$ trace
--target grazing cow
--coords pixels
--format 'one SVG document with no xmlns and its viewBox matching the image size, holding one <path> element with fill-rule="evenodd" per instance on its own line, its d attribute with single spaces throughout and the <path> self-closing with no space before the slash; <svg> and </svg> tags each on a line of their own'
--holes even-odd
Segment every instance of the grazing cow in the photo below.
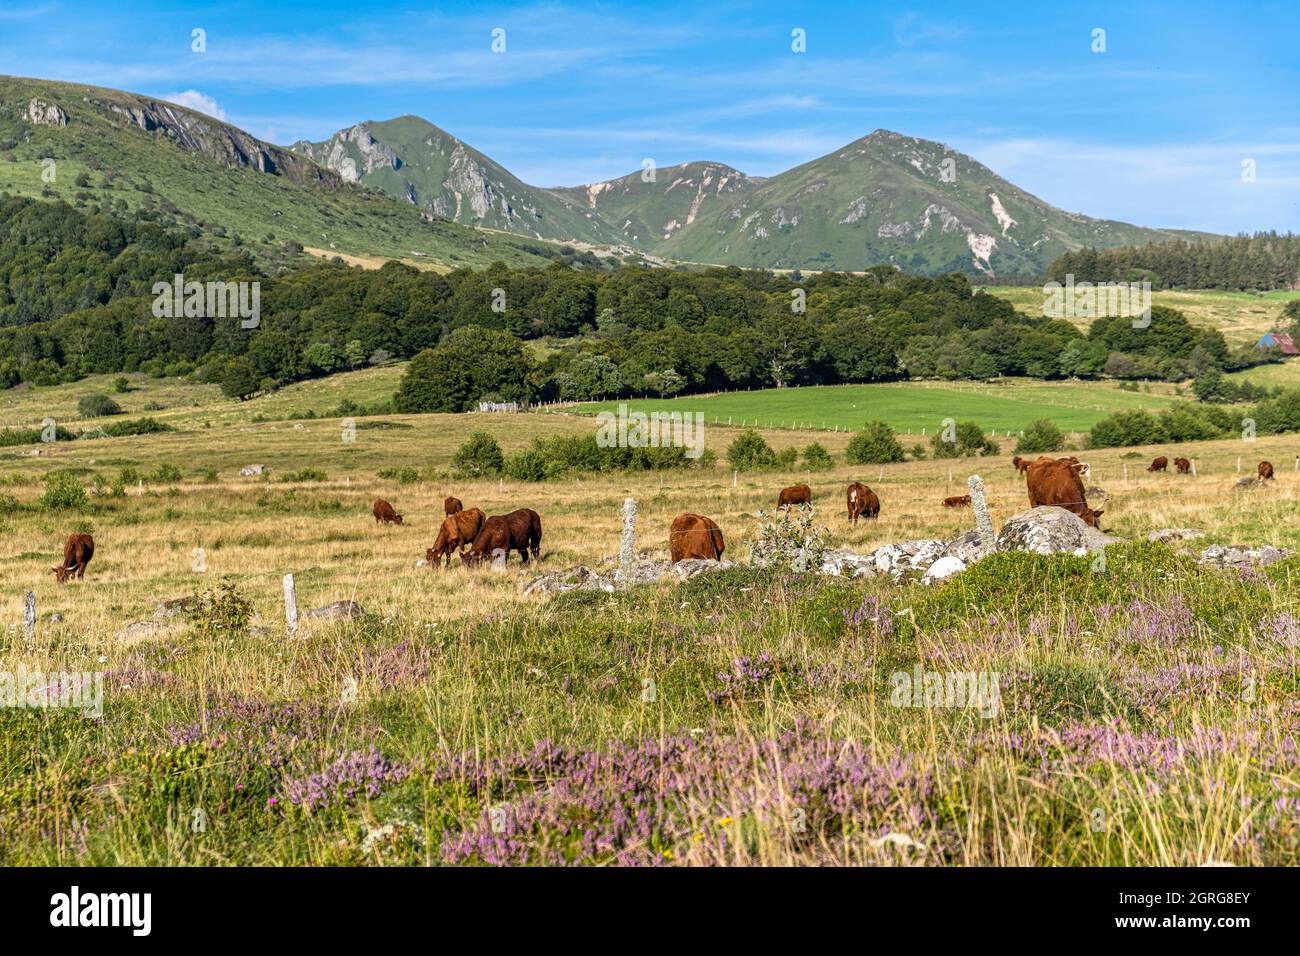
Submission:
<svg viewBox="0 0 1300 956">
<path fill-rule="evenodd" d="M 535 511 L 526 508 L 517 510 L 505 516 L 493 516 L 486 519 L 469 549 L 460 552 L 462 562 L 467 566 L 473 566 L 482 562 L 485 556 L 490 559 L 498 550 L 508 557 L 510 551 L 518 551 L 524 564 L 528 565 L 530 552 L 533 559 L 538 560 L 542 533 L 540 517 Z"/>
<path fill-rule="evenodd" d="M 73 574 L 79 579 L 84 579 L 85 570 L 94 553 L 93 537 L 86 533 L 72 533 L 67 538 L 64 547 L 63 565 L 52 568 L 58 583 L 65 583 Z"/>
<path fill-rule="evenodd" d="M 670 528 L 670 543 L 671 563 L 675 564 L 686 559 L 698 559 L 721 560 L 725 549 L 725 543 L 719 527 L 713 520 L 705 516 L 689 513 L 683 513 L 674 519 Z"/>
<path fill-rule="evenodd" d="M 855 482 L 849 485 L 847 491 L 848 520 L 855 525 L 861 515 L 869 519 L 877 519 L 880 509 L 880 503 L 876 494 L 866 484 Z"/>
<path fill-rule="evenodd" d="M 964 495 L 962 496 L 951 496 L 943 499 L 943 506 L 949 508 L 967 507 L 971 505 L 971 495 Z"/>
<path fill-rule="evenodd" d="M 1174 464 L 1178 474 L 1188 474 L 1191 468 L 1191 464 L 1190 460 L 1182 457 L 1174 458 Z"/>
<path fill-rule="evenodd" d="M 1030 464 L 1027 474 L 1027 489 L 1031 507 L 1046 506 L 1057 506 L 1076 514 L 1088 525 L 1100 528 L 1099 520 L 1104 511 L 1089 508 L 1086 501 L 1086 494 L 1080 476 L 1086 466 L 1070 459 L 1056 459 L 1044 456 Z"/>
<path fill-rule="evenodd" d="M 377 499 L 373 504 L 372 510 L 376 523 L 392 524 L 403 525 L 403 516 L 397 513 L 389 502 L 383 499 Z"/>
<path fill-rule="evenodd" d="M 1269 461 L 1261 461 L 1258 466 L 1258 477 L 1262 480 L 1270 480 L 1274 479 L 1274 467 Z"/>
<path fill-rule="evenodd" d="M 1149 472 L 1164 472 L 1167 470 L 1168 460 L 1166 456 L 1160 456 L 1155 458 L 1147 470 Z"/>
<path fill-rule="evenodd" d="M 787 507 L 797 504 L 811 504 L 811 490 L 808 485 L 801 484 L 782 489 L 779 495 L 778 508 Z"/>
<path fill-rule="evenodd" d="M 1020 474 L 1026 473 L 1030 464 L 1028 460 L 1017 455 L 1012 458 L 1012 464 Z"/>
<path fill-rule="evenodd" d="M 430 567 L 437 566 L 450 566 L 452 553 L 461 551 L 465 545 L 471 544 L 481 529 L 485 519 L 483 512 L 475 507 L 456 512 L 445 519 L 432 547 L 426 550 L 426 558 Z"/>
<path fill-rule="evenodd" d="M 444 501 L 444 510 L 446 516 L 451 516 L 461 512 L 463 509 L 463 503 L 457 498 L 449 496 Z"/>
</svg>

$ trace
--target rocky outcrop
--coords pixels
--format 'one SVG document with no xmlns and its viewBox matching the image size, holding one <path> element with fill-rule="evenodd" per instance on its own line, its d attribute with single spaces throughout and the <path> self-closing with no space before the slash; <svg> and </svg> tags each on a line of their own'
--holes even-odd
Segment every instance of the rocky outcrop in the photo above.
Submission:
<svg viewBox="0 0 1300 956">
<path fill-rule="evenodd" d="M 23 114 L 24 121 L 37 125 L 61 128 L 68 126 L 67 114 L 57 104 L 49 103 L 38 98 L 32 98 Z"/>
<path fill-rule="evenodd" d="M 1007 519 L 997 537 L 995 546 L 999 552 L 1026 551 L 1042 554 L 1066 553 L 1081 554 L 1099 551 L 1119 539 L 1109 536 L 1090 526 L 1073 513 L 1055 506 L 1040 506 L 1028 510 Z"/>
<path fill-rule="evenodd" d="M 1153 531 L 1148 534 L 1148 541 L 1173 544 L 1182 541 L 1206 537 L 1205 532 L 1199 530 L 1187 528 L 1167 528 Z"/>
<path fill-rule="evenodd" d="M 391 148 L 375 139 L 367 123 L 361 123 L 336 133 L 324 144 L 316 144 L 306 141 L 297 142 L 290 148 L 295 152 L 306 156 L 321 165 L 335 172 L 347 182 L 359 182 L 363 176 L 382 168 L 399 169 L 403 162 Z"/>
<path fill-rule="evenodd" d="M 942 555 L 947 546 L 947 542 L 935 539 L 919 539 L 893 544 L 887 544 L 872 551 L 869 556 L 874 563 L 878 573 L 887 574 L 897 582 L 905 577 L 921 575 Z"/>
<path fill-rule="evenodd" d="M 559 593 L 575 590 L 599 590 L 613 593 L 617 588 L 670 580 L 685 581 L 700 574 L 731 568 L 735 564 L 728 560 L 686 559 L 674 564 L 666 560 L 658 561 L 638 560 L 626 574 L 619 577 L 614 569 L 601 572 L 584 565 L 543 574 L 533 579 L 524 589 L 524 595 Z"/>
<path fill-rule="evenodd" d="M 181 148 L 231 168 L 249 168 L 272 175 L 281 176 L 296 183 L 321 185 L 332 188 L 342 187 L 344 181 L 336 172 L 323 168 L 305 157 L 257 139 L 243 131 L 200 113 L 173 104 L 140 97 L 121 100 L 101 100 L 86 96 L 86 103 L 123 124 L 171 141 Z"/>
</svg>

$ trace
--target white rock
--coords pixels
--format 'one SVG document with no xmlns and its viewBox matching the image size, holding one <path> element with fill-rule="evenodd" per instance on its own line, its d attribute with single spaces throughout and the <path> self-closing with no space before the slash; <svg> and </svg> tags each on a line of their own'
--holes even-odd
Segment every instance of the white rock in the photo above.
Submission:
<svg viewBox="0 0 1300 956">
<path fill-rule="evenodd" d="M 965 570 L 968 566 L 960 559 L 953 556 L 944 556 L 937 559 L 927 570 L 922 579 L 924 583 L 933 583 L 945 580 Z"/>
</svg>

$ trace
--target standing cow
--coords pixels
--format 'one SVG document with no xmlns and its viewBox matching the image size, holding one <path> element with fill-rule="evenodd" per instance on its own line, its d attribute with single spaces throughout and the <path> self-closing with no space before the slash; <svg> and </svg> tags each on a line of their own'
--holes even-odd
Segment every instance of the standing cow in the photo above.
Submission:
<svg viewBox="0 0 1300 956">
<path fill-rule="evenodd" d="M 456 497 L 448 496 L 444 501 L 444 511 L 446 516 L 451 516 L 461 512 L 463 509 L 463 503 Z"/>
<path fill-rule="evenodd" d="M 1058 459 L 1042 456 L 1030 465 L 1027 474 L 1027 489 L 1031 507 L 1048 506 L 1060 507 L 1077 515 L 1088 525 L 1100 528 L 1099 520 L 1104 511 L 1088 508 L 1085 491 L 1080 476 L 1086 466 L 1071 459 Z"/>
<path fill-rule="evenodd" d="M 1178 474 L 1189 474 L 1191 467 L 1191 463 L 1189 459 L 1182 457 L 1174 458 L 1174 464 Z"/>
<path fill-rule="evenodd" d="M 1257 471 L 1259 479 L 1264 480 L 1274 480 L 1274 467 L 1268 460 L 1259 462 Z"/>
<path fill-rule="evenodd" d="M 396 513 L 392 505 L 384 499 L 376 499 L 372 507 L 372 512 L 377 523 L 403 525 L 403 515 Z"/>
<path fill-rule="evenodd" d="M 481 529 L 485 520 L 483 512 L 475 507 L 456 512 L 445 519 L 432 547 L 426 550 L 426 558 L 430 567 L 439 566 L 450 566 L 452 553 L 461 551 L 465 545 L 471 544 Z"/>
<path fill-rule="evenodd" d="M 538 560 L 542 533 L 540 517 L 535 511 L 526 508 L 517 510 L 505 516 L 493 516 L 486 519 L 469 549 L 460 552 L 462 562 L 467 566 L 473 566 L 482 562 L 485 556 L 491 558 L 499 552 L 507 558 L 510 551 L 518 551 L 524 564 L 528 565 L 530 552 L 534 561 Z"/>
<path fill-rule="evenodd" d="M 778 508 L 786 508 L 798 504 L 811 504 L 811 488 L 805 484 L 801 484 L 782 489 L 779 495 Z"/>
<path fill-rule="evenodd" d="M 1168 459 L 1164 456 L 1160 456 L 1155 458 L 1147 469 L 1148 472 L 1167 472 Z"/>
<path fill-rule="evenodd" d="M 713 520 L 705 516 L 689 513 L 683 513 L 675 518 L 670 527 L 670 545 L 671 563 L 675 564 L 682 560 L 693 559 L 721 560 L 725 549 L 725 543 L 719 527 Z"/>
<path fill-rule="evenodd" d="M 848 486 L 846 497 L 847 501 L 848 519 L 851 524 L 856 524 L 860 516 L 870 519 L 877 519 L 880 509 L 880 503 L 876 494 L 866 484 L 855 482 Z"/>
<path fill-rule="evenodd" d="M 71 533 L 65 541 L 63 563 L 59 566 L 52 568 L 58 583 L 65 583 L 74 574 L 79 579 L 84 579 L 85 570 L 94 553 L 94 539 L 89 533 Z"/>
</svg>

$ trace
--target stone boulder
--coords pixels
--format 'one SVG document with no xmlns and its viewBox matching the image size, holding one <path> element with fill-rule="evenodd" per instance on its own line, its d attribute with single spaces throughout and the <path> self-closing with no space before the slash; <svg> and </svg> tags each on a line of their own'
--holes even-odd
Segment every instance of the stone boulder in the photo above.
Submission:
<svg viewBox="0 0 1300 956">
<path fill-rule="evenodd" d="M 922 577 L 922 582 L 928 584 L 938 583 L 966 570 L 968 565 L 958 557 L 947 555 L 940 557 L 931 564 Z"/>
<path fill-rule="evenodd" d="M 671 573 L 676 576 L 679 580 L 684 581 L 703 573 L 726 569 L 734 566 L 734 562 L 724 559 L 720 560 L 702 559 L 685 559 L 670 567 Z"/>
<path fill-rule="evenodd" d="M 242 467 L 239 472 L 240 476 L 260 476 L 267 470 L 265 466 L 260 464 L 254 464 Z"/>
<path fill-rule="evenodd" d="M 890 575 L 896 582 L 906 576 L 922 574 L 941 556 L 949 544 L 945 541 L 933 539 L 919 539 L 881 546 L 868 555 L 875 564 L 877 572 Z"/>
<path fill-rule="evenodd" d="M 304 619 L 317 620 L 334 620 L 358 618 L 365 615 L 364 608 L 359 604 L 350 600 L 342 600 L 322 607 L 309 610 L 303 615 Z"/>
<path fill-rule="evenodd" d="M 941 554 L 941 558 L 951 557 L 961 561 L 964 565 L 968 566 L 995 552 L 996 545 L 985 545 L 979 530 L 971 530 L 963 534 L 949 543 Z"/>
<path fill-rule="evenodd" d="M 829 549 L 824 552 L 820 571 L 824 574 L 853 578 L 872 576 L 879 574 L 874 557 L 842 549 Z"/>
<path fill-rule="evenodd" d="M 1106 546 L 1118 540 L 1088 525 L 1075 514 L 1057 506 L 1039 506 L 1020 513 L 1008 519 L 997 536 L 996 543 L 998 552 L 1029 551 L 1045 555 L 1066 552 L 1080 555 L 1103 550 Z"/>
<path fill-rule="evenodd" d="M 1266 567 L 1289 556 L 1293 552 L 1289 549 L 1279 548 L 1267 545 L 1258 547 L 1211 545 L 1201 552 L 1197 563 L 1227 568 Z"/>
<path fill-rule="evenodd" d="M 1197 529 L 1183 528 L 1167 528 L 1150 532 L 1147 537 L 1149 542 L 1161 542 L 1170 544 L 1193 539 L 1206 537 L 1206 533 Z"/>
<path fill-rule="evenodd" d="M 1268 483 L 1257 475 L 1244 477 L 1240 479 L 1235 483 L 1234 487 L 1238 489 L 1247 490 L 1256 490 L 1266 488 Z"/>
<path fill-rule="evenodd" d="M 573 568 L 542 574 L 525 586 L 524 595 L 560 593 L 575 590 L 598 590 L 610 593 L 615 592 L 616 584 L 612 574 L 602 574 L 584 565 L 580 565 Z"/>
</svg>

